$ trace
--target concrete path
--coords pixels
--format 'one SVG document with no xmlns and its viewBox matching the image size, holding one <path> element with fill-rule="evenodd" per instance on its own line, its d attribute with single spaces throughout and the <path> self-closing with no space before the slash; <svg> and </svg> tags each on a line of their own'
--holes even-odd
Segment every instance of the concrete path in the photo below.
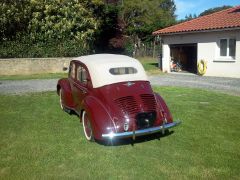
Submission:
<svg viewBox="0 0 240 180">
<path fill-rule="evenodd" d="M 201 77 L 196 75 L 188 74 L 182 74 L 180 73 L 176 74 L 172 73 L 170 74 L 155 76 L 149 76 L 149 79 L 152 85 L 167 86 L 174 86 L 187 87 L 204 89 L 217 91 L 233 95 L 240 96 L 240 79 L 234 78 L 230 78 L 208 77 Z M 7 81 L 9 80 L 0 81 L 0 93 L 9 94 L 15 94 L 33 92 L 56 91 L 57 79 L 42 80 L 38 80 L 27 80 Z"/>
<path fill-rule="evenodd" d="M 51 91 L 55 91 L 56 89 L 57 81 L 59 80 L 55 79 L 36 79 L 32 80 L 8 80 L 0 81 L 0 93 L 9 94 L 18 94 L 32 92 L 38 92 Z"/>
</svg>

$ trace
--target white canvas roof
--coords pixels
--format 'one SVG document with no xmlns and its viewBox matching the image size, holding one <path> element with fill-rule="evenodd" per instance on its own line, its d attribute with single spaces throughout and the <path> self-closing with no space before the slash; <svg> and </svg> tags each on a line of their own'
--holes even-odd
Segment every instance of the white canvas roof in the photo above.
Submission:
<svg viewBox="0 0 240 180">
<path fill-rule="evenodd" d="M 115 83 L 133 81 L 148 81 L 146 74 L 142 65 L 139 61 L 133 58 L 124 55 L 104 54 L 97 54 L 93 55 L 83 56 L 76 58 L 72 60 L 77 60 L 85 64 L 87 67 L 89 71 L 91 77 L 92 83 L 94 88 L 101 87 L 105 85 L 107 85 Z M 136 69 L 137 71 L 136 73 L 132 74 L 115 75 L 111 74 L 109 70 L 112 68 L 120 68 L 123 67 L 132 67 Z"/>
</svg>

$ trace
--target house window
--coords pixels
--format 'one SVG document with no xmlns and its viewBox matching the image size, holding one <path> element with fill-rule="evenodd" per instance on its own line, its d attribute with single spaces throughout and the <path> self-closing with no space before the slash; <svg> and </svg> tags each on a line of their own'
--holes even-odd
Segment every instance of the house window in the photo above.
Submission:
<svg viewBox="0 0 240 180">
<path fill-rule="evenodd" d="M 220 42 L 220 56 L 227 56 L 227 39 L 221 39 Z"/>
<path fill-rule="evenodd" d="M 235 57 L 236 49 L 236 39 L 229 39 L 229 56 Z"/>
<path fill-rule="evenodd" d="M 220 39 L 220 56 L 223 57 L 235 57 L 236 49 L 236 39 Z"/>
</svg>

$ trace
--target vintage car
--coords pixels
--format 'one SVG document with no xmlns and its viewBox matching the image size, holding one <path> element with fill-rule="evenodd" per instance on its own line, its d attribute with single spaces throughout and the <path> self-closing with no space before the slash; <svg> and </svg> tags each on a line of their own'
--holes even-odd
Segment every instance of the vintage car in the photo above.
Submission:
<svg viewBox="0 0 240 180">
<path fill-rule="evenodd" d="M 60 97 L 60 107 L 67 112 L 74 112 L 79 116 L 82 123 L 85 136 L 87 140 L 92 141 L 96 139 L 99 140 L 106 140 L 130 137 L 134 139 L 138 136 L 146 135 L 160 132 L 164 133 L 168 129 L 178 125 L 180 121 L 173 122 L 173 119 L 169 110 L 165 102 L 161 96 L 153 91 L 141 63 L 135 59 L 124 55 L 102 54 L 98 54 L 94 55 L 91 55 L 79 57 L 74 59 L 70 62 L 68 78 L 59 79 L 57 86 L 57 92 Z"/>
</svg>

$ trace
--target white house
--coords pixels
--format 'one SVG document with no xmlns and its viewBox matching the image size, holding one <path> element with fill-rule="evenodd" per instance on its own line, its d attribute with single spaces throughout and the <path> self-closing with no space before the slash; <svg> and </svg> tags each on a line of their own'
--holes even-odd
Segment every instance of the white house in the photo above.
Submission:
<svg viewBox="0 0 240 180">
<path fill-rule="evenodd" d="M 163 54 L 162 59 L 162 70 L 165 72 L 170 72 L 170 63 L 171 59 L 178 60 L 182 66 L 184 70 L 195 73 L 197 72 L 197 62 L 203 59 L 207 62 L 206 76 L 235 77 L 240 78 L 240 6 L 236 6 L 236 7 L 225 10 L 201 17 L 172 26 L 153 32 L 154 35 L 161 37 L 162 45 L 163 43 L 162 50 Z"/>
</svg>

